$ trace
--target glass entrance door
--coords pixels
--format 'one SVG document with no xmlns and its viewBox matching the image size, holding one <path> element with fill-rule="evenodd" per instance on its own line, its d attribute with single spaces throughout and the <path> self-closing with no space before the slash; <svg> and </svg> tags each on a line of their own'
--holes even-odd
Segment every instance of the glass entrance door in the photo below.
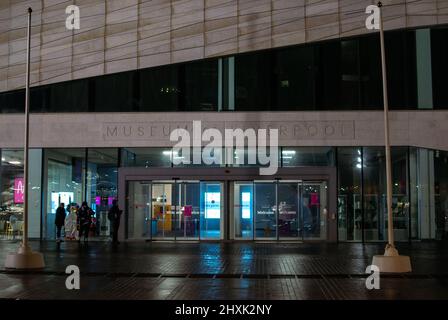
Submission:
<svg viewBox="0 0 448 320">
<path fill-rule="evenodd" d="M 231 222 L 231 238 L 245 240 L 323 240 L 327 239 L 328 193 L 326 181 L 233 181 L 230 188 L 231 195 L 224 195 L 224 182 L 194 181 L 128 181 L 127 186 L 127 239 L 183 240 L 223 240 L 224 212 L 224 199 L 230 198 L 229 218 Z"/>
<path fill-rule="evenodd" d="M 277 185 L 275 181 L 269 182 L 254 182 L 254 207 L 255 217 L 254 221 L 255 235 L 255 239 L 269 240 L 273 240 L 277 239 Z"/>
<path fill-rule="evenodd" d="M 175 195 L 176 189 L 174 183 L 170 182 L 152 182 L 152 198 L 151 196 L 152 203 L 152 210 L 151 233 L 153 239 L 174 239 L 175 235 L 174 229 L 175 225 L 176 208 L 175 203 Z"/>
<path fill-rule="evenodd" d="M 300 226 L 299 215 L 299 208 L 300 190 L 301 182 L 282 182 L 284 181 L 278 183 L 277 187 L 278 189 L 278 221 L 279 239 L 297 239 L 302 237 L 302 235 L 299 231 Z"/>
<path fill-rule="evenodd" d="M 254 205 L 253 207 L 254 199 L 254 190 L 253 182 L 235 182 L 233 185 L 233 205 L 234 227 L 234 235 L 235 239 L 248 240 L 252 240 L 254 236 L 253 232 L 254 210 Z"/>
<path fill-rule="evenodd" d="M 173 180 L 171 181 L 127 181 L 127 206 L 128 210 L 127 227 L 127 239 L 180 240 L 222 240 L 224 205 L 223 182 L 181 181 Z"/>
<path fill-rule="evenodd" d="M 148 239 L 151 235 L 151 183 L 144 181 L 128 181 L 127 188 L 127 212 L 129 212 L 127 223 L 127 239 Z"/>
<path fill-rule="evenodd" d="M 320 181 L 318 182 L 304 182 L 302 186 L 302 195 L 301 199 L 302 207 L 303 235 L 303 239 L 318 240 L 325 240 L 327 237 L 327 218 L 328 214 L 327 203 L 328 199 L 327 190 L 327 181 Z"/>
<path fill-rule="evenodd" d="M 199 239 L 200 215 L 200 182 L 176 182 L 176 195 L 175 234 L 176 240 L 195 240 Z"/>
<path fill-rule="evenodd" d="M 233 182 L 232 195 L 233 233 L 234 239 L 245 240 L 325 240 L 327 236 L 327 181 L 283 181 L 255 181 L 243 182 L 237 181 Z"/>
<path fill-rule="evenodd" d="M 222 235 L 223 215 L 223 199 L 224 201 L 223 192 L 223 183 L 219 182 L 201 182 L 200 187 L 201 206 L 200 209 L 200 239 L 209 240 L 220 240 Z"/>
</svg>

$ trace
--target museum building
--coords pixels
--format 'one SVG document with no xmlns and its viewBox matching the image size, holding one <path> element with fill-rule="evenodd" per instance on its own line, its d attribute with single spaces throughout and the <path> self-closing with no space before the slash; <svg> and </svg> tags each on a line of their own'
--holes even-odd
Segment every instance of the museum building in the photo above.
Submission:
<svg viewBox="0 0 448 320">
<path fill-rule="evenodd" d="M 61 202 L 67 206 L 66 237 L 70 239 L 70 228 L 76 229 L 76 206 L 86 201 L 95 213 L 91 238 L 108 241 L 110 229 L 107 213 L 115 198 L 124 211 L 121 240 L 201 240 L 228 241 L 253 240 L 286 241 L 370 242 L 387 240 L 386 183 L 380 42 L 378 31 L 365 29 L 365 7 L 373 1 L 238 0 L 229 1 L 167 0 L 135 0 L 119 1 L 85 0 L 79 1 L 28 2 L 2 1 L 0 7 L 0 239 L 10 240 L 22 237 L 23 203 L 23 145 L 25 90 L 26 6 L 33 6 L 31 50 L 29 232 L 31 238 L 55 240 L 54 213 Z M 394 235 L 397 241 L 440 240 L 447 237 L 448 220 L 448 5 L 445 1 L 384 1 L 385 39 L 391 127 Z M 223 147 L 219 155 L 231 160 L 221 164 L 175 162 L 185 156 L 174 149 L 169 134 L 178 127 L 192 133 L 193 121 L 201 121 L 203 129 L 278 129 L 278 169 L 274 175 L 261 175 L 259 169 L 266 165 L 247 161 L 257 151 L 253 148 Z M 81 8 L 81 27 L 78 31 L 65 28 L 65 7 L 73 2 Z M 202 152 L 196 147 L 191 153 Z"/>
</svg>

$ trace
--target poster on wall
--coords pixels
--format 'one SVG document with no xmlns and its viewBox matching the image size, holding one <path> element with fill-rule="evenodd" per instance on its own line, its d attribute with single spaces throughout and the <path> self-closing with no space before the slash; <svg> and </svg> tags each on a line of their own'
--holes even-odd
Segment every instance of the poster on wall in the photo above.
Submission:
<svg viewBox="0 0 448 320">
<path fill-rule="evenodd" d="M 60 203 L 64 203 L 66 205 L 72 202 L 74 198 L 74 193 L 72 192 L 52 192 L 51 195 L 51 208 L 52 212 L 56 212 L 57 209 Z"/>
<path fill-rule="evenodd" d="M 220 196 L 220 192 L 206 192 L 205 195 L 205 218 L 208 219 L 219 219 L 220 217 Z"/>
<path fill-rule="evenodd" d="M 24 187 L 23 178 L 15 178 L 14 181 L 14 204 L 23 204 L 24 202 Z"/>
<path fill-rule="evenodd" d="M 250 219 L 251 217 L 251 193 L 249 192 L 242 192 L 241 195 L 241 200 L 242 214 L 242 218 L 245 219 Z"/>
<path fill-rule="evenodd" d="M 190 205 L 185 205 L 184 208 L 184 216 L 187 217 L 191 217 L 192 215 L 192 206 Z"/>
<path fill-rule="evenodd" d="M 319 206 L 319 194 L 317 193 L 311 193 L 310 196 L 310 205 L 315 206 Z"/>
</svg>

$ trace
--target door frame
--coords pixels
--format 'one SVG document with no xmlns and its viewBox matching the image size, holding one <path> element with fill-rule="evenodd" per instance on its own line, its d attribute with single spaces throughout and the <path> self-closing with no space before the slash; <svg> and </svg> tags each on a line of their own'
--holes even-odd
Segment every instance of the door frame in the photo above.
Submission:
<svg viewBox="0 0 448 320">
<path fill-rule="evenodd" d="M 229 181 L 273 180 L 280 180 L 327 181 L 328 185 L 328 205 L 327 228 L 327 242 L 337 242 L 337 172 L 336 167 L 301 167 L 279 168 L 275 175 L 264 176 L 259 174 L 259 168 L 250 167 L 246 168 L 223 167 L 219 168 L 195 167 L 164 168 L 120 167 L 118 170 L 118 201 L 120 206 L 124 208 L 125 216 L 124 220 L 125 224 L 124 228 L 120 228 L 119 237 L 122 241 L 127 238 L 128 223 L 128 219 L 126 195 L 127 181 L 180 180 L 219 181 L 224 182 L 227 186 Z M 228 188 L 224 187 L 223 202 L 224 207 L 223 222 L 224 230 L 222 230 L 224 240 L 230 240 L 230 235 L 229 224 L 231 224 L 228 197 Z"/>
</svg>

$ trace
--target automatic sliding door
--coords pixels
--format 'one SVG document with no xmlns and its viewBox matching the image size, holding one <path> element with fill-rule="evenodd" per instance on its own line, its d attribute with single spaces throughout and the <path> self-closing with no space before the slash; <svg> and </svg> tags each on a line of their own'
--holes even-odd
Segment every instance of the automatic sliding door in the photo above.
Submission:
<svg viewBox="0 0 448 320">
<path fill-rule="evenodd" d="M 127 238 L 131 239 L 180 240 L 195 240 L 199 239 L 221 240 L 223 235 L 224 207 L 224 186 L 223 182 L 193 181 L 127 181 L 126 205 L 129 213 L 127 220 Z M 286 239 L 327 240 L 328 191 L 326 181 L 283 181 L 237 181 L 233 182 L 230 210 L 232 214 L 233 235 L 234 239 L 281 240 Z"/>
<path fill-rule="evenodd" d="M 254 197 L 255 219 L 255 239 L 273 240 L 277 239 L 277 220 L 276 216 L 277 206 L 277 184 L 274 182 L 254 182 Z"/>
</svg>

